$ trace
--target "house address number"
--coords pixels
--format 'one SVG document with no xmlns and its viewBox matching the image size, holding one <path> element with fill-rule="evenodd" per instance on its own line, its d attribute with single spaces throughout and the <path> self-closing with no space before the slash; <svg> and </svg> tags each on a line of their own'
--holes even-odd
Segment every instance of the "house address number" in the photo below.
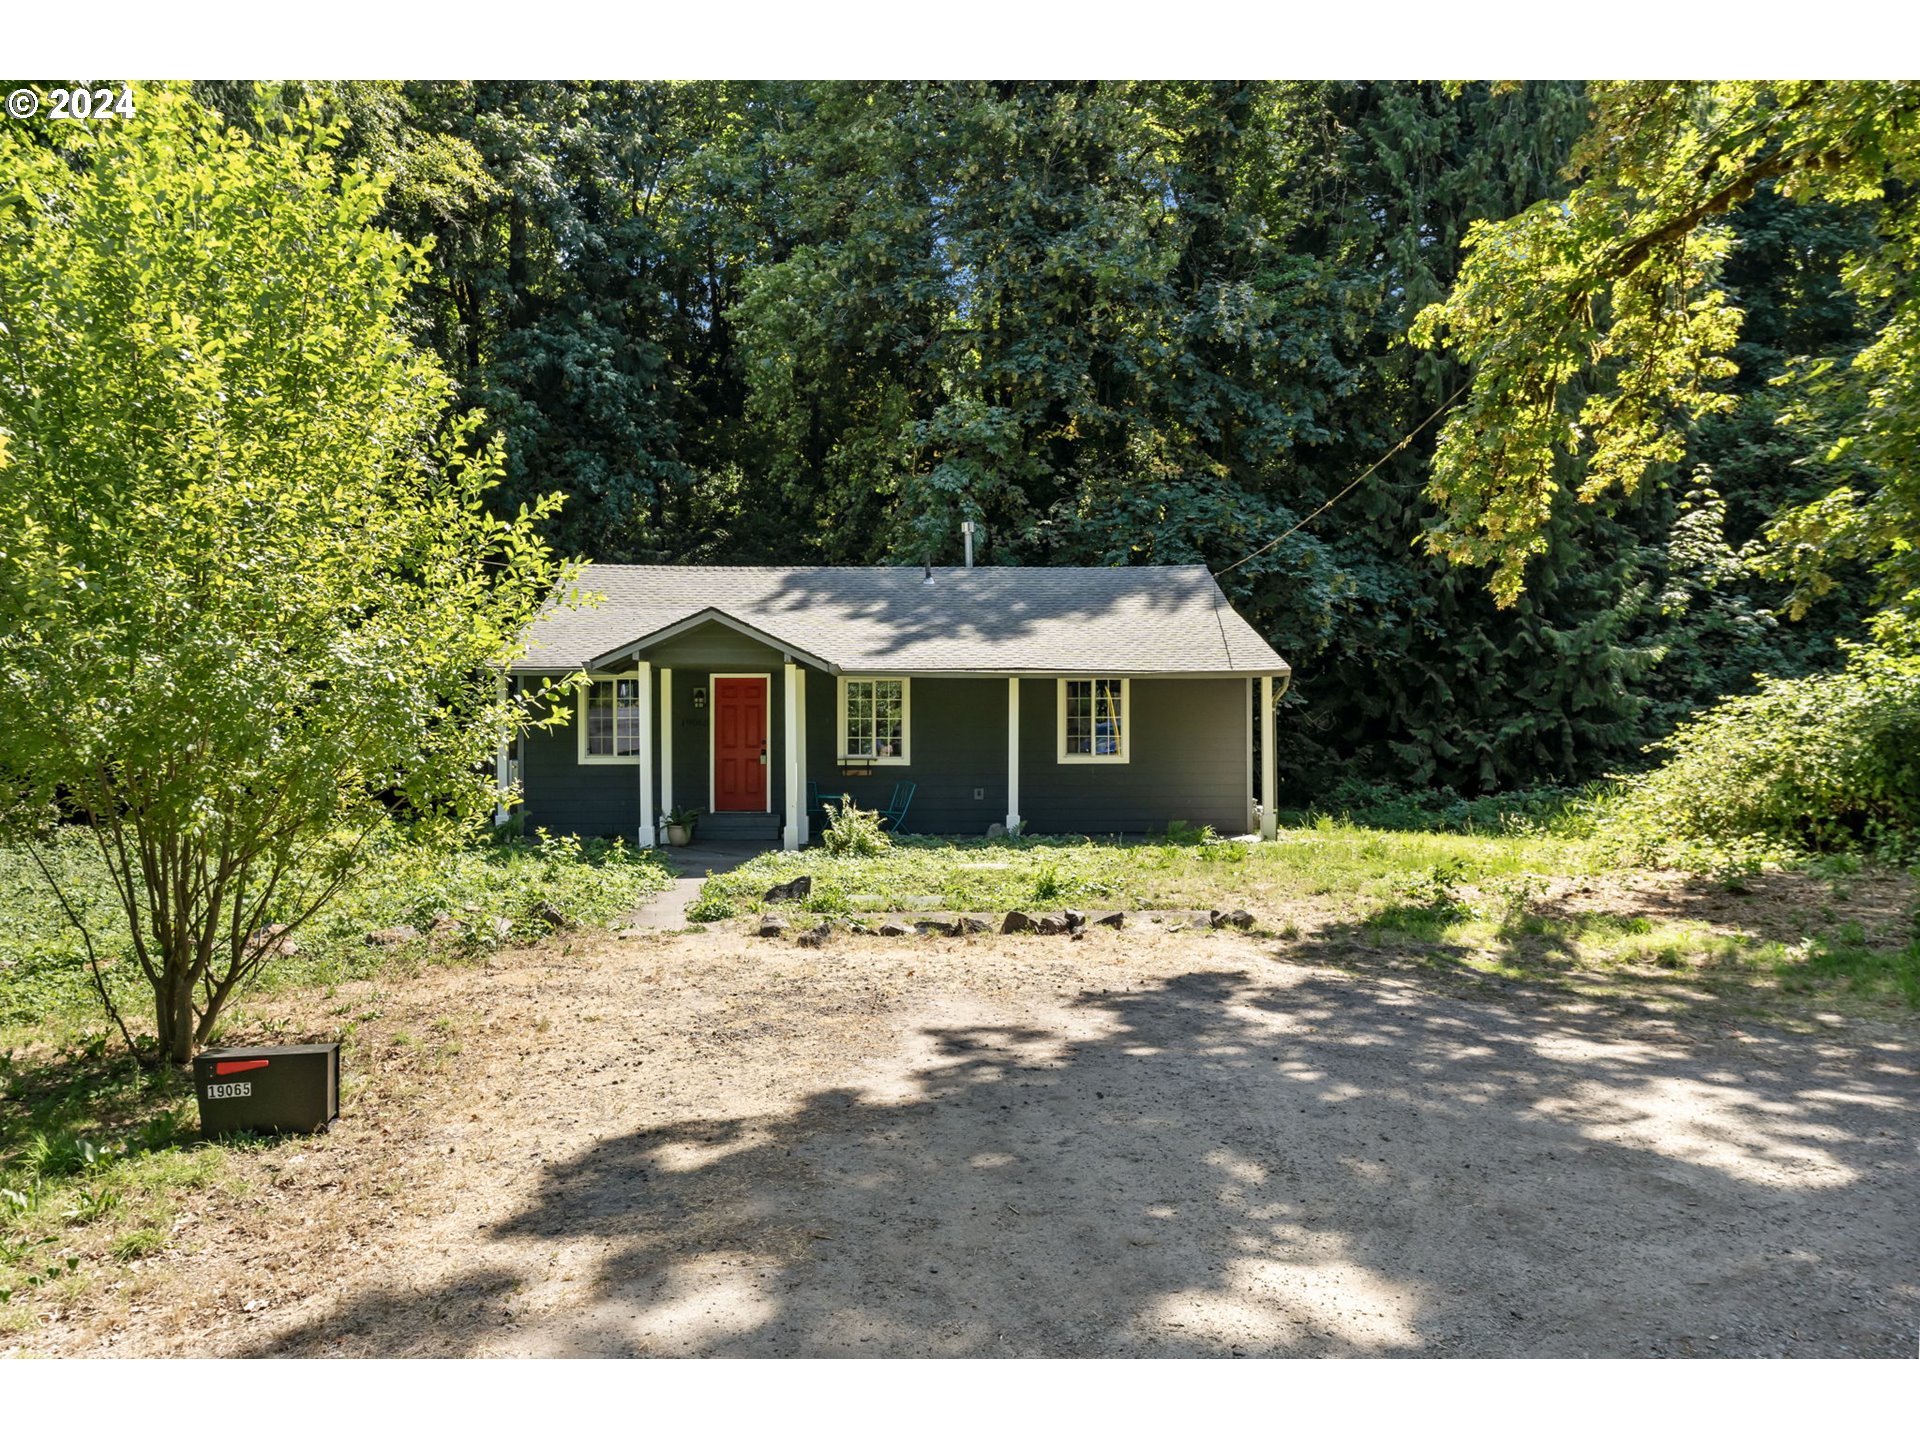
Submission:
<svg viewBox="0 0 1920 1440">
<path fill-rule="evenodd" d="M 251 1082 L 232 1082 L 208 1084 L 206 1096 L 209 1100 L 251 1097 Z"/>
</svg>

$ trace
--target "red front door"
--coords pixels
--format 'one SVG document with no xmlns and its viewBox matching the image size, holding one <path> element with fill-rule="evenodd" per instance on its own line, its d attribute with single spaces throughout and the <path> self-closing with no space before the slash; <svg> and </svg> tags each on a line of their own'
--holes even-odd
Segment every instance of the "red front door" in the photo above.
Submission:
<svg viewBox="0 0 1920 1440">
<path fill-rule="evenodd" d="M 713 807 L 715 811 L 759 811 L 767 809 L 767 679 L 763 677 L 716 677 L 713 682 L 715 712 L 713 726 Z"/>
</svg>

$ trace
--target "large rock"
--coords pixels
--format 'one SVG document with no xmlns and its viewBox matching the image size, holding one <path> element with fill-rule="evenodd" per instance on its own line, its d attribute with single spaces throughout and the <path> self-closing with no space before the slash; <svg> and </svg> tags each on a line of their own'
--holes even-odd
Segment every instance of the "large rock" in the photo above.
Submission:
<svg viewBox="0 0 1920 1440">
<path fill-rule="evenodd" d="M 768 889 L 763 896 L 763 903 L 803 900 L 810 895 L 813 881 L 811 875 L 801 875 L 787 882 L 776 884 Z"/>
<path fill-rule="evenodd" d="M 1068 926 L 1061 917 L 1050 915 L 1042 915 L 1034 918 L 1034 928 L 1039 934 L 1054 936 L 1068 933 Z"/>
<path fill-rule="evenodd" d="M 914 928 L 921 936 L 953 936 L 956 932 L 956 927 L 948 922 L 931 919 L 923 919 L 915 922 Z"/>
<path fill-rule="evenodd" d="M 1082 912 L 1068 908 L 1064 913 L 1064 921 L 1068 930 L 1072 932 L 1084 929 L 1087 923 L 1087 916 Z"/>
<path fill-rule="evenodd" d="M 1234 928 L 1247 931 L 1254 925 L 1254 918 L 1251 913 L 1242 908 L 1237 908 L 1230 911 L 1212 910 L 1209 915 L 1209 923 L 1212 928 Z"/>
<path fill-rule="evenodd" d="M 1028 933 L 1037 929 L 1034 918 L 1026 912 L 1017 910 L 1008 911 L 1001 928 L 1001 933 L 1006 934 Z"/>
<path fill-rule="evenodd" d="M 815 926 L 796 937 L 798 944 L 811 948 L 819 948 L 831 937 L 833 930 L 832 922 L 824 920 Z"/>
<path fill-rule="evenodd" d="M 1112 912 L 1100 916 L 1095 919 L 1095 924 L 1118 930 L 1123 927 L 1125 919 L 1124 912 Z"/>
<path fill-rule="evenodd" d="M 955 933 L 966 934 L 977 934 L 986 933 L 990 927 L 986 921 L 976 916 L 966 915 L 958 918 L 955 923 Z"/>
<path fill-rule="evenodd" d="M 888 920 L 879 926 L 877 933 L 882 936 L 896 938 L 913 935 L 915 931 L 909 926 L 897 921 Z"/>
<path fill-rule="evenodd" d="M 251 934 L 250 939 L 282 956 L 291 956 L 299 953 L 299 947 L 296 942 L 285 937 L 289 928 L 285 923 L 274 923 L 256 930 Z"/>
<path fill-rule="evenodd" d="M 570 928 L 572 923 L 568 917 L 549 901 L 542 901 L 536 911 L 537 918 L 551 929 L 556 930 Z"/>
<path fill-rule="evenodd" d="M 776 916 L 766 915 L 760 919 L 757 934 L 763 938 L 777 938 L 785 934 L 788 927 L 785 921 Z"/>
</svg>

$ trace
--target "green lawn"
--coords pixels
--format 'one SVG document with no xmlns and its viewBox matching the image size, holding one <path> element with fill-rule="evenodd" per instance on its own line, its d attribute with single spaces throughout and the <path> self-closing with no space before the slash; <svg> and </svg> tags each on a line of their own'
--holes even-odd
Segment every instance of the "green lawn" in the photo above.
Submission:
<svg viewBox="0 0 1920 1440">
<path fill-rule="evenodd" d="M 581 842 L 569 838 L 477 844 L 453 849 L 418 843 L 397 827 L 372 847 L 368 867 L 293 937 L 299 953 L 278 959 L 263 980 L 268 989 L 332 983 L 434 958 L 459 958 L 506 942 L 536 939 L 553 927 L 542 913 L 549 906 L 574 923 L 590 926 L 607 923 L 665 887 L 672 875 L 657 852 L 640 852 L 616 842 Z M 27 1041 L 72 1038 L 90 1032 L 98 1013 L 82 947 L 37 868 L 23 851 L 0 848 L 0 1051 Z M 136 1027 L 149 1003 L 137 965 L 124 955 L 126 938 L 98 852 L 75 830 L 44 852 L 106 937 L 109 985 Z M 365 943 L 368 933 L 405 925 L 426 933 L 442 917 L 440 935 L 435 939 L 379 948 Z"/>
<path fill-rule="evenodd" d="M 1211 840 L 1179 844 L 1065 838 L 976 841 L 909 839 L 867 859 L 774 852 L 707 881 L 688 918 L 700 922 L 771 912 L 789 918 L 939 910 L 1247 908 L 1261 931 L 1289 943 L 1297 957 L 1338 964 L 1383 951 L 1401 960 L 1593 995 L 1632 993 L 1657 1003 L 1705 992 L 1770 1005 L 1796 996 L 1856 1008 L 1905 1012 L 1920 1006 L 1920 943 L 1911 924 L 1870 931 L 1848 908 L 1860 866 L 1847 860 L 1809 861 L 1795 869 L 1661 882 L 1681 891 L 1665 908 L 1634 898 L 1604 838 L 1517 821 L 1504 833 L 1382 828 L 1324 817 L 1286 830 L 1272 843 Z M 768 905 L 760 899 L 771 885 L 804 874 L 814 879 L 806 901 Z M 1611 885 L 1609 897 L 1583 902 L 1565 893 L 1582 880 Z M 1905 906 L 1911 912 L 1913 887 L 1896 872 L 1882 872 Z"/>
<path fill-rule="evenodd" d="M 835 858 L 817 849 L 799 853 L 774 852 L 707 881 L 689 918 L 708 921 L 761 911 L 760 897 L 772 883 L 808 873 L 814 890 L 799 910 L 828 915 L 915 909 L 990 910 L 1018 907 L 1199 908 L 1246 906 L 1256 912 L 1314 896 L 1360 911 L 1389 901 L 1438 872 L 1455 873 L 1472 883 L 1498 884 L 1531 873 L 1582 874 L 1595 864 L 1584 841 L 1541 833 L 1499 835 L 1380 830 L 1323 818 L 1311 827 L 1285 830 L 1274 844 L 1212 839 L 1183 844 L 1063 838 L 940 841 L 912 838 L 871 859 Z"/>
</svg>

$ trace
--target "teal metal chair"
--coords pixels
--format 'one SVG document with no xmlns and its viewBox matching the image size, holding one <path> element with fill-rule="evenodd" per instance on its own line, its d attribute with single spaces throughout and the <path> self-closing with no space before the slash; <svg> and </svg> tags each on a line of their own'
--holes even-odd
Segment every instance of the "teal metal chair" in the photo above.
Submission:
<svg viewBox="0 0 1920 1440">
<path fill-rule="evenodd" d="M 895 785 L 889 803 L 880 813 L 880 824 L 896 834 L 905 834 L 904 822 L 917 789 L 916 782 L 902 781 Z"/>
<path fill-rule="evenodd" d="M 810 821 L 810 833 L 816 835 L 826 828 L 830 818 L 827 808 L 829 801 L 838 805 L 839 796 L 823 796 L 817 782 L 810 779 L 807 783 L 806 811 Z M 812 823 L 817 816 L 817 824 Z"/>
</svg>

